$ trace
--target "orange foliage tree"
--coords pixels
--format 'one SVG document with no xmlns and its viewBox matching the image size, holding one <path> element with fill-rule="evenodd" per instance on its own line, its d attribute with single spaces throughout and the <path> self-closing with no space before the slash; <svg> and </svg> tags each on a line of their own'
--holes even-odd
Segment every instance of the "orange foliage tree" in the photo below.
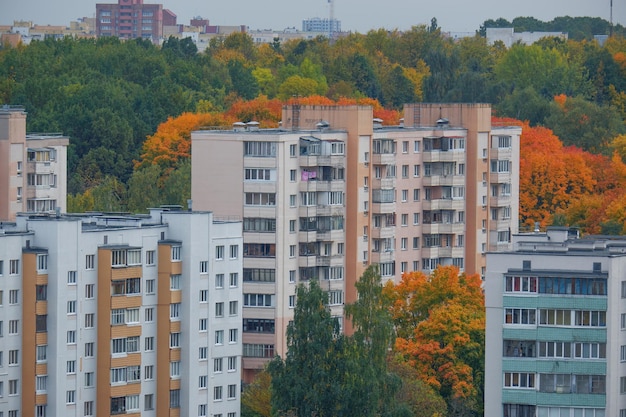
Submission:
<svg viewBox="0 0 626 417">
<path fill-rule="evenodd" d="M 394 286 L 391 282 L 384 287 L 384 294 L 389 303 L 397 333 L 395 348 L 418 372 L 421 379 L 440 393 L 448 403 L 460 402 L 470 409 L 479 412 L 482 408 L 482 389 L 484 362 L 484 338 L 485 320 L 484 301 L 480 276 L 460 274 L 458 268 L 452 266 L 438 267 L 430 276 L 420 272 L 412 272 L 403 274 L 401 282 Z"/>
</svg>

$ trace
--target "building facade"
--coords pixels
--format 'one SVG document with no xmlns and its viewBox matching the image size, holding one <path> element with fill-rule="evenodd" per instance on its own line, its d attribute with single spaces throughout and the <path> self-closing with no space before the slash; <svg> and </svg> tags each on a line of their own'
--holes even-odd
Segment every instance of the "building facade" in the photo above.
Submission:
<svg viewBox="0 0 626 417">
<path fill-rule="evenodd" d="M 341 21 L 336 19 L 314 17 L 303 20 L 302 25 L 302 32 L 314 32 L 327 34 L 334 33 L 341 33 Z"/>
<path fill-rule="evenodd" d="M 0 332 L 4 332 L 0 338 L 0 410 L 6 416 L 106 416 L 123 414 L 137 416 L 239 416 L 241 349 L 241 223 L 215 221 L 210 213 L 165 209 L 152 209 L 150 215 L 138 216 L 76 215 L 18 216 L 16 223 L 0 225 Z"/>
<path fill-rule="evenodd" d="M 123 39 L 131 39 L 140 38 L 149 39 L 156 43 L 160 42 L 163 36 L 163 25 L 169 26 L 176 25 L 176 15 L 170 11 L 163 8 L 162 4 L 144 4 L 143 0 L 118 0 L 117 4 L 100 3 L 96 4 L 96 34 L 98 37 L 105 36 L 113 36 Z"/>
<path fill-rule="evenodd" d="M 26 134 L 26 114 L 23 107 L 2 106 L 0 110 L 0 220 L 14 220 L 18 212 L 54 212 L 58 210 L 65 212 L 66 208 L 67 186 L 67 148 L 70 139 L 60 134 Z"/>
<path fill-rule="evenodd" d="M 487 320 L 486 331 L 485 415 L 511 417 L 573 416 L 626 416 L 626 337 L 624 331 L 626 327 L 626 240 L 619 238 L 595 237 L 579 238 L 577 231 L 565 228 L 550 228 L 546 231 L 514 236 L 514 250 L 504 253 L 489 253 L 485 287 Z"/>
<path fill-rule="evenodd" d="M 200 131 L 192 133 L 192 197 L 196 208 L 213 211 L 217 216 L 234 216 L 243 220 L 244 258 L 244 380 L 248 380 L 275 354 L 284 355 L 286 348 L 285 328 L 293 316 L 296 285 L 317 278 L 328 292 L 331 312 L 350 331 L 343 319 L 343 304 L 356 301 L 356 282 L 370 264 L 378 265 L 383 280 L 399 280 L 403 272 L 416 271 L 430 272 L 440 265 L 455 265 L 468 273 L 484 273 L 486 250 L 510 250 L 510 233 L 517 231 L 520 127 L 491 127 L 491 111 L 488 105 L 420 105 L 406 106 L 404 125 L 388 127 L 373 119 L 371 106 L 294 106 L 283 109 L 282 129 L 259 129 L 255 123 L 237 124 L 232 131 Z"/>
</svg>

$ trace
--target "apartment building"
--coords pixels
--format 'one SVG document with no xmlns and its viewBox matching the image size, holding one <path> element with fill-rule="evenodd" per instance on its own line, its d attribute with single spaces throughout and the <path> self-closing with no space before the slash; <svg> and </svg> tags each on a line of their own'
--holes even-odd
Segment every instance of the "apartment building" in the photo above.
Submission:
<svg viewBox="0 0 626 417">
<path fill-rule="evenodd" d="M 98 214 L 80 215 L 19 215 L 15 223 L 1 223 L 0 229 L 0 412 L 7 416 L 105 416 L 122 414 L 136 416 L 211 416 L 238 417 L 240 408 L 241 314 L 241 222 L 216 222 L 211 213 L 184 211 L 171 207 L 151 210 L 149 215 L 127 216 Z"/>
<path fill-rule="evenodd" d="M 140 38 L 149 39 L 155 43 L 159 43 L 163 37 L 163 26 L 172 26 L 176 25 L 176 15 L 168 9 L 163 9 L 163 4 L 144 4 L 143 0 L 118 0 L 117 4 L 113 3 L 100 3 L 96 4 L 96 34 L 98 37 L 105 36 L 114 36 L 123 39 L 133 39 Z"/>
<path fill-rule="evenodd" d="M 356 301 L 355 283 L 370 264 L 378 264 L 383 280 L 399 280 L 403 272 L 414 271 L 430 272 L 440 265 L 455 265 L 468 273 L 484 273 L 486 250 L 510 250 L 510 234 L 517 231 L 520 127 L 491 126 L 491 110 L 488 105 L 440 104 L 406 105 L 403 126 L 383 126 L 380 120 L 374 120 L 371 106 L 289 106 L 284 108 L 281 129 L 259 129 L 257 123 L 236 123 L 232 131 L 192 131 L 192 197 L 196 208 L 213 211 L 217 216 L 232 216 L 243 220 L 244 335 L 243 379 L 248 380 L 275 354 L 284 355 L 286 348 L 285 328 L 293 316 L 296 285 L 317 278 L 328 292 L 331 312 L 349 332 L 349 323 L 344 323 L 343 304 Z"/>
<path fill-rule="evenodd" d="M 626 239 L 600 236 L 580 238 L 576 230 L 565 228 L 550 228 L 545 232 L 514 235 L 513 248 L 510 252 L 489 253 L 485 287 L 487 320 L 486 331 L 485 415 L 511 417 L 535 417 L 552 416 L 583 417 L 626 416 L 626 302 Z"/>
<path fill-rule="evenodd" d="M 16 213 L 23 212 L 53 212 L 57 210 L 64 212 L 66 208 L 67 184 L 67 148 L 69 144 L 69 138 L 57 133 L 26 133 L 26 113 L 21 106 L 5 106 L 0 107 L 0 220 L 15 220 Z"/>
</svg>

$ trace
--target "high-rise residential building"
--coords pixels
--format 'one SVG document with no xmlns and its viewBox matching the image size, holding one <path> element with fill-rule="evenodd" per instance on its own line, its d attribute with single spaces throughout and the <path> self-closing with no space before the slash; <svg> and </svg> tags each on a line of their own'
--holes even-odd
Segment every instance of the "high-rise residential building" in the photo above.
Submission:
<svg viewBox="0 0 626 417">
<path fill-rule="evenodd" d="M 576 229 L 556 228 L 513 236 L 513 250 L 500 253 L 488 253 L 487 273 L 485 282 L 486 306 L 485 415 L 510 417 L 591 416 L 626 416 L 626 239 L 621 237 L 593 236 L 580 238 Z"/>
<path fill-rule="evenodd" d="M 106 416 L 123 414 L 137 416 L 239 416 L 242 316 L 241 257 L 242 243 L 240 222 L 215 221 L 211 213 L 183 211 L 171 208 L 151 209 L 150 215 L 129 216 L 92 214 L 88 215 L 19 215 L 15 223 L 0 224 L 0 388 L 0 412 L 7 416 Z"/>
<path fill-rule="evenodd" d="M 96 34 L 98 37 L 105 36 L 114 36 L 123 39 L 131 39 L 140 38 L 149 39 L 156 43 L 160 42 L 163 36 L 163 26 L 169 26 L 176 25 L 176 15 L 167 9 L 163 9 L 162 4 L 144 4 L 143 0 L 118 0 L 118 4 L 100 3 L 96 4 Z"/>
<path fill-rule="evenodd" d="M 510 234 L 517 231 L 520 127 L 492 127 L 490 106 L 482 104 L 417 104 L 405 106 L 403 126 L 383 126 L 380 120 L 373 120 L 372 108 L 367 106 L 285 106 L 281 129 L 258 129 L 258 123 L 236 123 L 232 131 L 192 131 L 192 197 L 196 208 L 213 211 L 218 216 L 234 216 L 243 220 L 244 334 L 244 380 L 249 380 L 273 354 L 284 355 L 286 348 L 285 328 L 293 316 L 296 285 L 314 279 L 320 280 L 322 288 L 328 290 L 331 312 L 349 332 L 349 323 L 344 323 L 343 304 L 356 301 L 356 282 L 370 264 L 378 265 L 383 280 L 399 280 L 404 271 L 433 271 L 438 265 L 454 265 L 469 273 L 484 273 L 486 251 L 510 249 Z"/>
<path fill-rule="evenodd" d="M 341 21 L 336 19 L 314 17 L 303 20 L 302 25 L 302 32 L 317 32 L 327 34 L 331 33 L 336 34 L 341 33 Z"/>
<path fill-rule="evenodd" d="M 15 106 L 1 106 L 0 111 L 0 220 L 14 220 L 17 212 L 53 212 L 57 210 L 64 212 L 66 208 L 67 184 L 67 147 L 69 143 L 69 138 L 60 134 L 26 134 L 26 113 L 23 107 Z"/>
</svg>

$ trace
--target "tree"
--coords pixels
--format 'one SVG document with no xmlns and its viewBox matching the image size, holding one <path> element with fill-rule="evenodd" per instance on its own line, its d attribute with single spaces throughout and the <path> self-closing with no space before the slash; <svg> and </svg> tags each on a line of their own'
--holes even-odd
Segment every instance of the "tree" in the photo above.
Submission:
<svg viewBox="0 0 626 417">
<path fill-rule="evenodd" d="M 145 168 L 135 171 L 128 182 L 128 197 L 127 206 L 129 211 L 134 213 L 141 212 L 147 212 L 147 208 L 158 207 L 162 201 L 160 190 L 160 180 L 162 173 L 161 168 L 157 165 L 152 165 Z"/>
<path fill-rule="evenodd" d="M 383 299 L 380 277 L 375 266 L 370 266 L 356 285 L 360 297 L 356 303 L 347 307 L 348 315 L 352 320 L 355 330 L 354 337 L 340 335 L 338 323 L 331 315 L 327 305 L 327 294 L 323 292 L 317 281 L 311 281 L 308 288 L 302 285 L 298 287 L 294 319 L 287 329 L 288 350 L 285 359 L 277 357 L 269 365 L 268 370 L 271 376 L 272 410 L 274 415 L 292 415 L 300 417 L 323 416 L 386 416 L 405 417 L 409 408 L 404 404 L 395 403 L 394 399 L 402 384 L 400 377 L 387 371 L 386 357 L 393 333 L 391 319 Z"/>
<path fill-rule="evenodd" d="M 417 272 L 404 274 L 400 283 L 395 286 L 390 281 L 383 292 L 390 302 L 393 320 L 399 334 L 394 347 L 418 373 L 419 378 L 436 390 L 447 401 L 449 412 L 462 410 L 465 414 L 478 415 L 482 410 L 482 388 L 484 365 L 484 342 L 485 322 L 484 301 L 480 277 L 476 275 L 459 274 L 458 267 L 438 267 L 430 276 Z"/>
<path fill-rule="evenodd" d="M 268 371 L 264 369 L 257 374 L 253 382 L 244 388 L 241 398 L 242 417 L 271 417 L 271 377 Z"/>
<path fill-rule="evenodd" d="M 339 360 L 343 353 L 345 341 L 339 330 L 339 324 L 331 315 L 327 306 L 327 297 L 316 281 L 311 281 L 308 288 L 300 284 L 297 290 L 297 299 L 293 322 L 287 328 L 288 351 L 284 360 L 279 357 L 270 362 L 268 369 L 271 376 L 272 402 L 272 412 L 281 414 L 292 412 L 298 417 L 321 416 L 335 416 L 337 410 L 341 405 L 339 399 L 342 383 L 338 370 L 342 368 Z"/>
</svg>

